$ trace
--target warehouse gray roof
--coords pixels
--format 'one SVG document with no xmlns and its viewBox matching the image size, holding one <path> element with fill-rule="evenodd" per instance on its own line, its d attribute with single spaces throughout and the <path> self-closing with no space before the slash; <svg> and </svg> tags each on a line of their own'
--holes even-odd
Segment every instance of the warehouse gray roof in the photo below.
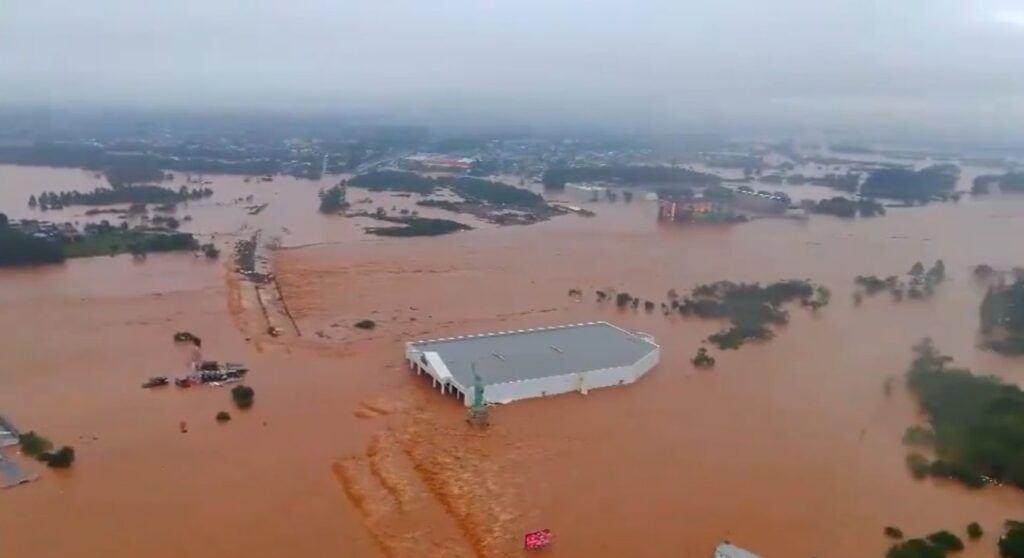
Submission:
<svg viewBox="0 0 1024 558">
<path fill-rule="evenodd" d="M 643 336 L 631 333 L 606 322 L 593 322 L 581 324 L 414 342 L 410 347 L 421 352 L 436 352 L 455 379 L 465 388 L 472 386 L 474 368 L 484 385 L 539 378 L 630 365 L 657 349 L 657 345 Z"/>
<path fill-rule="evenodd" d="M 725 542 L 716 547 L 715 558 L 761 558 L 757 555 L 727 542 Z"/>
</svg>

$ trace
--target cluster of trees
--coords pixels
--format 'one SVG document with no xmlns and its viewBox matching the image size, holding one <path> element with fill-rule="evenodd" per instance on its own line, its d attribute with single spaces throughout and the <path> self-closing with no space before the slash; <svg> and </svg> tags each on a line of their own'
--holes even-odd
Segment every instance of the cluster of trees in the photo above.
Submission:
<svg viewBox="0 0 1024 558">
<path fill-rule="evenodd" d="M 1024 279 L 1019 278 L 1008 285 L 994 285 L 990 286 L 980 306 L 980 316 L 981 332 L 985 337 L 987 346 L 1001 354 L 1024 354 Z"/>
<path fill-rule="evenodd" d="M 208 188 L 195 188 L 190 190 L 184 185 L 177 191 L 164 187 L 152 185 L 141 185 L 137 186 L 123 186 L 112 188 L 98 188 L 90 192 L 71 191 L 67 192 L 44 192 L 37 197 L 32 195 L 27 202 L 30 207 L 38 207 L 43 210 L 52 209 L 60 209 L 65 206 L 80 205 L 145 204 L 147 203 L 162 204 L 171 204 L 188 200 L 203 199 L 213 195 L 213 191 Z"/>
<path fill-rule="evenodd" d="M 63 262 L 65 255 L 59 244 L 48 240 L 33 237 L 11 227 L 6 215 L 0 212 L 0 267 L 9 266 L 55 263 Z"/>
<path fill-rule="evenodd" d="M 61 246 L 66 257 L 86 257 L 127 253 L 140 256 L 153 252 L 194 251 L 200 248 L 198 241 L 190 233 L 171 233 L 149 232 L 137 230 L 126 230 L 128 227 L 120 228 L 109 227 L 96 230 L 75 241 L 62 243 Z"/>
<path fill-rule="evenodd" d="M 335 185 L 319 193 L 320 204 L 319 205 L 319 212 L 325 214 L 336 214 L 349 206 L 346 198 L 344 185 Z"/>
<path fill-rule="evenodd" d="M 830 294 L 827 289 L 804 280 L 785 280 L 766 285 L 738 283 L 721 281 L 696 287 L 689 298 L 671 299 L 671 306 L 684 315 L 694 315 L 704 318 L 728 319 L 731 323 L 730 327 L 709 336 L 708 340 L 721 349 L 736 349 L 749 340 L 766 340 L 773 337 L 773 331 L 767 326 L 785 324 L 788 320 L 788 313 L 782 306 L 787 303 L 797 301 L 813 310 L 828 305 Z"/>
<path fill-rule="evenodd" d="M 1006 558 L 1024 558 L 1024 522 L 1014 521 L 1007 521 L 1005 525 L 1005 530 L 998 542 L 998 547 L 1001 557 Z"/>
<path fill-rule="evenodd" d="M 821 200 L 810 206 L 809 210 L 813 213 L 834 215 L 839 217 L 848 218 L 858 217 L 858 213 L 861 217 L 872 217 L 885 214 L 884 206 L 880 203 L 872 199 L 865 198 L 854 200 L 842 197 L 834 197 L 830 199 Z"/>
<path fill-rule="evenodd" d="M 964 549 L 964 544 L 958 536 L 948 531 L 940 531 L 931 534 L 924 538 L 915 538 L 894 544 L 886 553 L 886 558 L 945 558 L 949 552 L 958 552 Z"/>
<path fill-rule="evenodd" d="M 990 482 L 1006 482 L 1024 489 L 1024 446 L 1019 441 L 1024 438 L 1024 393 L 1016 385 L 1004 383 L 995 377 L 974 375 L 969 370 L 951 366 L 952 359 L 943 355 L 926 339 L 914 347 L 914 358 L 907 374 L 907 385 L 916 398 L 928 419 L 932 435 L 917 441 L 930 443 L 937 458 L 931 461 L 919 454 L 911 454 L 907 461 L 913 475 L 920 477 L 928 475 L 955 479 L 971 487 L 980 487 Z"/>
<path fill-rule="evenodd" d="M 410 172 L 390 170 L 381 170 L 357 175 L 349 180 L 349 185 L 375 191 L 392 191 L 416 193 L 426 195 L 435 191 L 438 185 L 434 179 Z"/>
<path fill-rule="evenodd" d="M 376 191 L 398 191 L 427 195 L 445 187 L 449 188 L 468 202 L 526 208 L 537 208 L 546 206 L 543 197 L 530 191 L 506 184 L 473 177 L 448 177 L 430 178 L 411 172 L 388 170 L 383 170 L 358 175 L 349 181 L 350 185 Z"/>
<path fill-rule="evenodd" d="M 175 217 L 169 216 L 157 215 L 150 221 L 151 225 L 159 227 L 164 227 L 168 229 L 175 230 L 180 227 L 180 222 Z"/>
<path fill-rule="evenodd" d="M 715 175 L 677 167 L 657 166 L 589 166 L 554 168 L 547 170 L 541 178 L 546 189 L 558 190 L 563 189 L 567 183 L 596 181 L 603 182 L 614 182 L 629 185 L 673 184 L 683 186 L 694 186 L 701 187 L 720 184 L 721 178 Z"/>
<path fill-rule="evenodd" d="M 964 541 L 956 534 L 947 530 L 941 530 L 920 538 L 915 538 L 897 543 L 890 548 L 886 554 L 886 558 L 944 558 L 951 553 L 959 552 L 965 549 Z M 1004 558 L 1024 558 L 1024 523 L 1013 521 L 1006 521 L 1004 531 L 998 542 L 999 555 Z M 967 536 L 972 541 L 977 541 L 983 536 L 984 532 L 981 526 L 976 522 L 971 522 L 966 529 Z M 884 528 L 884 534 L 888 537 L 895 539 L 903 539 L 903 533 L 899 528 L 889 526 Z"/>
<path fill-rule="evenodd" d="M 870 173 L 861 188 L 861 195 L 868 197 L 888 198 L 902 200 L 908 202 L 927 202 L 935 197 L 953 192 L 960 175 L 960 168 L 952 164 L 939 164 L 916 170 L 897 168 L 885 168 L 876 170 Z"/>
<path fill-rule="evenodd" d="M 124 163 L 111 166 L 104 169 L 103 173 L 110 185 L 114 188 L 118 188 L 134 184 L 161 182 L 165 180 L 173 180 L 173 175 L 164 173 L 160 168 L 143 161 L 138 163 Z"/>
<path fill-rule="evenodd" d="M 975 195 L 984 195 L 990 193 L 992 186 L 998 186 L 1002 192 L 1019 193 L 1024 193 L 1024 172 L 1012 172 L 1002 175 L 982 175 L 977 177 L 973 180 L 971 193 Z"/>
<path fill-rule="evenodd" d="M 1000 178 L 999 183 L 1000 188 L 1003 192 L 1024 193 L 1024 172 L 1016 172 L 1012 173 L 1007 173 Z"/>
<path fill-rule="evenodd" d="M 19 435 L 19 442 L 23 453 L 47 464 L 47 466 L 54 468 L 67 468 L 71 466 L 75 459 L 75 453 L 73 448 L 69 446 L 64 446 L 55 451 L 52 451 L 54 446 L 50 440 L 32 431 Z"/>
<path fill-rule="evenodd" d="M 437 236 L 465 230 L 472 230 L 471 226 L 454 221 L 443 219 L 415 217 L 404 217 L 388 218 L 392 222 L 401 223 L 401 226 L 387 227 L 369 227 L 365 229 L 366 233 L 380 236 L 401 237 L 430 236 Z"/>
<path fill-rule="evenodd" d="M 199 249 L 207 259 L 215 259 L 219 258 L 220 254 L 220 250 L 212 243 L 207 243 L 202 245 L 201 245 Z"/>
<path fill-rule="evenodd" d="M 459 213 L 461 210 L 459 203 L 448 200 L 427 199 L 417 201 L 416 204 L 423 207 L 432 207 Z"/>
<path fill-rule="evenodd" d="M 616 293 L 612 288 L 607 291 L 601 290 L 597 290 L 595 294 L 598 302 L 603 302 L 610 299 L 614 300 L 618 308 L 623 309 L 629 308 L 638 309 L 642 303 L 646 312 L 652 312 L 656 307 L 655 303 L 649 300 L 645 300 L 639 297 L 635 297 L 627 292 Z M 574 289 L 570 291 L 570 296 L 582 296 L 582 292 Z M 668 307 L 663 302 L 662 308 Z"/>
<path fill-rule="evenodd" d="M 477 178 L 465 177 L 437 179 L 440 183 L 450 188 L 457 194 L 468 201 L 496 205 L 512 206 L 524 208 L 536 208 L 545 207 L 546 203 L 542 196 L 524 189 L 501 183 Z"/>
<path fill-rule="evenodd" d="M 945 269 L 944 262 L 940 259 L 935 262 L 932 267 L 926 270 L 921 262 L 915 262 L 908 273 L 909 278 L 907 282 L 901 282 L 898 276 L 893 275 L 884 277 L 858 275 L 854 280 L 855 284 L 863 288 L 866 295 L 873 295 L 883 291 L 889 291 L 896 301 L 901 301 L 906 296 L 912 299 L 924 299 L 932 296 L 936 286 L 945 280 Z M 860 297 L 860 293 L 855 293 L 855 297 Z"/>
</svg>

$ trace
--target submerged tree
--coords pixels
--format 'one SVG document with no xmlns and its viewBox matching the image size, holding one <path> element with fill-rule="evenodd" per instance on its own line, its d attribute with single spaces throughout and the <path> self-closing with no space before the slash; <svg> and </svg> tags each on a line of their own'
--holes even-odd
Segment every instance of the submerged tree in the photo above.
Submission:
<svg viewBox="0 0 1024 558">
<path fill-rule="evenodd" d="M 968 525 L 966 530 L 969 538 L 973 540 L 977 540 L 983 536 L 984 532 L 982 528 L 978 522 L 972 522 L 968 524 Z"/>
<path fill-rule="evenodd" d="M 708 352 L 706 348 L 702 347 L 698 349 L 698 350 L 695 356 L 691 361 L 697 368 L 705 368 L 714 367 L 716 360 Z"/>
<path fill-rule="evenodd" d="M 1012 521 L 1006 521 L 1006 530 L 998 542 L 998 547 L 1001 557 L 1006 558 L 1024 558 L 1024 522 Z"/>
<path fill-rule="evenodd" d="M 886 526 L 883 531 L 886 536 L 891 538 L 898 539 L 903 538 L 903 532 L 899 528 L 892 526 Z"/>
<path fill-rule="evenodd" d="M 243 385 L 237 385 L 231 391 L 231 396 L 236 405 L 240 409 L 250 409 L 254 402 L 254 391 L 251 387 Z"/>
<path fill-rule="evenodd" d="M 69 468 L 73 463 L 75 459 L 75 452 L 73 448 L 69 446 L 65 446 L 54 452 L 48 452 L 41 455 L 39 459 L 44 462 L 51 468 Z"/>
<path fill-rule="evenodd" d="M 348 207 L 346 199 L 344 186 L 336 185 L 319 193 L 320 200 L 319 211 L 324 214 L 334 214 Z M 378 208 L 378 214 L 383 212 L 383 208 Z"/>
</svg>

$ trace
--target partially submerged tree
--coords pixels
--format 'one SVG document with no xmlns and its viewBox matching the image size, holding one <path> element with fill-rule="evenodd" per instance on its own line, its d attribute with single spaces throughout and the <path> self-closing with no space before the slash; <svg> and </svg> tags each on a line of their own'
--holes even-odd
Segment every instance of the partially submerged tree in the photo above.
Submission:
<svg viewBox="0 0 1024 558">
<path fill-rule="evenodd" d="M 699 368 L 709 368 L 714 366 L 716 361 L 708 352 L 706 348 L 702 347 L 698 349 L 698 350 L 695 356 L 691 361 L 693 365 Z"/>
<path fill-rule="evenodd" d="M 964 549 L 964 545 L 961 539 L 956 535 L 946 530 L 942 530 L 928 535 L 926 538 L 930 543 L 947 551 L 959 551 Z"/>
<path fill-rule="evenodd" d="M 915 538 L 896 544 L 889 549 L 886 554 L 886 558 L 946 558 L 946 550 L 934 545 L 923 539 Z"/>
<path fill-rule="evenodd" d="M 26 455 L 33 457 L 37 457 L 52 449 L 53 443 L 48 439 L 40 435 L 33 431 L 29 431 L 19 435 L 19 442 L 21 446 L 22 452 Z"/>
<path fill-rule="evenodd" d="M 976 540 L 982 537 L 984 533 L 982 528 L 978 522 L 972 522 L 968 524 L 968 525 L 966 530 L 969 538 L 972 540 Z"/>
<path fill-rule="evenodd" d="M 69 468 L 73 463 L 75 459 L 75 452 L 73 448 L 69 446 L 65 446 L 54 452 L 48 452 L 41 455 L 39 459 L 44 462 L 51 468 Z"/>
<path fill-rule="evenodd" d="M 238 385 L 231 389 L 231 395 L 234 402 L 239 409 L 250 409 L 254 402 L 254 389 L 248 386 L 242 385 Z"/>
<path fill-rule="evenodd" d="M 892 526 L 886 526 L 883 531 L 885 535 L 890 538 L 899 539 L 903 538 L 903 532 L 899 528 Z"/>
<path fill-rule="evenodd" d="M 998 541 L 998 547 L 1001 557 L 1006 558 L 1024 558 L 1024 522 L 1012 521 L 1007 521 L 1004 533 Z"/>
</svg>

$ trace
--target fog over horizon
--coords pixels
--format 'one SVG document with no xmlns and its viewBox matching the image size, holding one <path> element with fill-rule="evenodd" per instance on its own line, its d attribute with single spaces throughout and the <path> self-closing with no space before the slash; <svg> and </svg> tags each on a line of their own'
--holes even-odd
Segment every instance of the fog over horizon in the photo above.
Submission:
<svg viewBox="0 0 1024 558">
<path fill-rule="evenodd" d="M 567 0 L 294 0 L 288 1 L 184 0 L 151 3 L 134 0 L 12 0 L 0 8 L 0 107 L 173 109 L 355 114 L 375 113 L 433 122 L 597 124 L 612 127 L 670 130 L 678 127 L 813 130 L 837 128 L 866 133 L 899 133 L 1012 141 L 1024 118 L 1024 2 L 1004 0 L 910 0 L 895 2 L 780 0 L 699 2 L 689 0 L 605 1 Z"/>
</svg>

